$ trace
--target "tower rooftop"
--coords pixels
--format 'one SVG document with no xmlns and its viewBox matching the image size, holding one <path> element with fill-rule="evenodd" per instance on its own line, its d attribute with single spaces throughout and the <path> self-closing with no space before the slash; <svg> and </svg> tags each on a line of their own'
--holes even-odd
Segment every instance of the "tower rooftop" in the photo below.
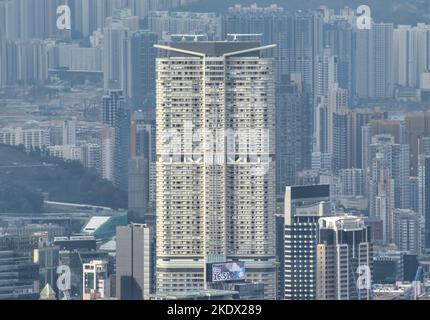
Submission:
<svg viewBox="0 0 430 320">
<path fill-rule="evenodd" d="M 276 45 L 261 46 L 260 42 L 252 41 L 179 41 L 175 42 L 171 42 L 167 45 L 155 45 L 156 48 L 170 51 L 186 55 L 191 55 L 211 57 L 232 56 L 232 55 L 239 56 L 253 56 L 260 55 L 260 51 L 274 48 Z"/>
</svg>

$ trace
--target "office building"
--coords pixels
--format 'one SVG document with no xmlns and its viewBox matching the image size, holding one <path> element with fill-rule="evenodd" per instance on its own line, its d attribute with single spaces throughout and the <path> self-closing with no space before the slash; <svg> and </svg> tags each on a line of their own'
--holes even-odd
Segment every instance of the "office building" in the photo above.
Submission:
<svg viewBox="0 0 430 320">
<path fill-rule="evenodd" d="M 143 109 L 147 115 L 155 116 L 155 62 L 157 54 L 157 50 L 153 47 L 158 41 L 158 37 L 156 33 L 149 30 L 138 30 L 131 34 L 129 44 L 131 46 L 128 51 L 130 55 L 127 75 L 132 78 L 129 79 L 130 85 L 128 85 L 127 99 L 130 99 L 130 103 L 133 109 Z"/>
<path fill-rule="evenodd" d="M 371 138 L 372 143 L 369 148 L 370 162 L 367 166 L 367 168 L 372 168 L 371 180 L 376 181 L 378 173 L 375 166 L 377 162 L 379 169 L 384 168 L 388 170 L 391 177 L 394 181 L 394 204 L 396 208 L 409 208 L 409 202 L 409 145 L 405 144 L 398 144 L 394 142 L 394 137 L 390 135 L 376 135 Z"/>
<path fill-rule="evenodd" d="M 140 110 L 133 113 L 131 123 L 130 149 L 131 153 L 129 164 L 128 207 L 129 222 L 155 224 L 155 212 L 156 192 L 155 183 L 156 161 L 156 145 L 155 122 L 145 115 L 143 111 Z"/>
<path fill-rule="evenodd" d="M 419 214 L 409 209 L 395 209 L 393 214 L 394 233 L 394 242 L 397 246 L 399 251 L 408 252 L 412 254 L 417 254 L 421 252 L 421 226 Z"/>
<path fill-rule="evenodd" d="M 311 106 L 303 90 L 303 86 L 300 74 L 293 74 L 290 81 L 283 81 L 278 86 L 278 90 L 276 112 L 276 138 L 277 188 L 277 197 L 283 197 L 286 185 L 295 185 L 297 176 L 299 172 L 310 167 L 310 156 L 312 148 L 312 133 L 310 125 Z"/>
<path fill-rule="evenodd" d="M 418 177 L 418 195 L 419 201 L 418 205 L 420 218 L 423 223 L 422 227 L 422 242 L 424 251 L 428 251 L 430 248 L 430 158 L 423 155 L 419 156 Z"/>
<path fill-rule="evenodd" d="M 37 239 L 29 234 L 8 234 L 0 233 L 0 299 L 5 300 L 37 300 L 39 297 L 39 265 L 33 263 L 32 256 L 33 250 L 37 245 Z"/>
<path fill-rule="evenodd" d="M 409 194 L 410 200 L 410 209 L 415 212 L 419 212 L 419 182 L 418 177 L 410 177 L 409 181 L 410 183 L 410 190 Z"/>
<path fill-rule="evenodd" d="M 295 187 L 287 186 L 285 194 L 285 207 L 284 260 L 284 298 L 287 300 L 311 300 L 316 299 L 316 247 L 318 243 L 318 220 L 322 217 L 327 216 L 331 214 L 330 200 L 330 191 L 328 185 L 315 185 L 311 186 L 297 186 Z"/>
<path fill-rule="evenodd" d="M 40 292 L 47 285 L 51 286 L 51 288 L 56 288 L 57 274 L 57 268 L 59 265 L 59 246 L 55 246 L 48 243 L 39 243 L 38 248 L 33 250 L 33 262 L 39 266 L 39 281 L 37 287 L 37 291 Z"/>
<path fill-rule="evenodd" d="M 278 264 L 277 277 L 277 295 L 276 300 L 284 300 L 284 285 L 285 281 L 284 248 L 284 238 L 285 225 L 284 220 L 285 222 L 284 214 L 280 213 L 277 213 L 275 218 L 276 228 L 276 255 Z"/>
<path fill-rule="evenodd" d="M 116 235 L 116 288 L 117 298 L 121 300 L 139 300 L 148 299 L 149 295 L 154 292 L 155 276 L 154 270 L 155 264 L 155 241 L 153 233 L 154 229 L 142 224 L 132 224 L 127 226 L 118 227 Z"/>
<path fill-rule="evenodd" d="M 422 148 L 425 146 L 423 139 L 430 136 L 430 114 L 427 110 L 423 112 L 410 113 L 405 115 L 404 125 L 404 129 L 405 143 L 410 146 L 410 162 L 411 166 L 410 175 L 413 176 L 418 176 L 418 158 L 420 154 L 425 153 L 425 149 Z"/>
<path fill-rule="evenodd" d="M 0 251 L 0 299 L 5 300 L 35 300 L 39 298 L 38 283 L 39 285 L 39 266 L 31 261 L 31 253 L 13 250 L 9 251 Z"/>
<path fill-rule="evenodd" d="M 264 284 L 264 297 L 273 300 L 276 296 L 275 220 L 276 201 L 274 153 L 275 149 L 275 91 L 272 59 L 260 57 L 260 52 L 274 46 L 260 47 L 259 43 L 235 41 L 213 42 L 173 42 L 168 46 L 156 46 L 169 52 L 171 56 L 157 60 L 157 239 L 157 293 L 163 293 L 196 290 L 207 287 L 205 270 L 207 263 L 234 261 L 244 261 L 246 270 L 246 277 L 249 282 L 259 282 Z M 232 138 L 237 134 L 239 139 Z"/>
<path fill-rule="evenodd" d="M 82 264 L 83 276 L 82 280 L 83 282 L 83 291 L 82 295 L 84 300 L 93 300 L 107 298 L 108 280 L 107 265 L 106 261 L 98 260 L 94 260 L 87 263 Z"/>
<path fill-rule="evenodd" d="M 317 299 L 326 300 L 370 300 L 371 296 L 371 286 L 373 263 L 373 246 L 370 237 L 370 229 L 366 227 L 362 218 L 347 215 L 343 216 L 324 217 L 319 220 L 319 242 L 317 248 Z M 359 266 L 368 272 L 368 279 L 364 271 L 364 283 L 362 282 L 363 278 L 359 279 Z"/>
</svg>

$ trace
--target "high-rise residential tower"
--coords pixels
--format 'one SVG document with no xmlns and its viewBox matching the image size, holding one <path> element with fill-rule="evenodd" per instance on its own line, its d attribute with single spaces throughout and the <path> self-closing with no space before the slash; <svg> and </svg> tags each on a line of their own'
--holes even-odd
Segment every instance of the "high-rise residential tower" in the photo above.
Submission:
<svg viewBox="0 0 430 320">
<path fill-rule="evenodd" d="M 63 145 L 76 145 L 76 122 L 75 118 L 70 120 L 65 120 L 63 121 L 62 134 L 62 139 Z"/>
<path fill-rule="evenodd" d="M 128 162 L 130 155 L 130 113 L 126 105 L 125 99 L 122 90 L 110 90 L 102 98 L 101 104 L 102 106 L 102 146 L 101 156 L 102 160 L 102 174 L 103 178 L 110 180 L 118 187 L 126 191 L 128 186 L 127 180 L 128 174 Z"/>
<path fill-rule="evenodd" d="M 393 96 L 393 29 L 393 24 L 385 23 L 372 23 L 372 27 L 369 31 L 365 29 L 356 31 L 355 47 L 356 51 L 355 56 L 355 88 L 354 93 L 356 98 L 389 98 Z"/>
<path fill-rule="evenodd" d="M 276 295 L 275 222 L 275 139 L 275 93 L 273 63 L 272 59 L 260 57 L 260 52 L 273 46 L 260 47 L 259 43 L 238 41 L 208 42 L 179 42 L 157 47 L 168 52 L 169 56 L 157 59 L 157 201 L 157 290 L 160 294 L 207 288 L 206 271 L 208 263 L 240 261 L 244 262 L 247 281 L 264 284 L 265 299 L 274 299 Z"/>
</svg>

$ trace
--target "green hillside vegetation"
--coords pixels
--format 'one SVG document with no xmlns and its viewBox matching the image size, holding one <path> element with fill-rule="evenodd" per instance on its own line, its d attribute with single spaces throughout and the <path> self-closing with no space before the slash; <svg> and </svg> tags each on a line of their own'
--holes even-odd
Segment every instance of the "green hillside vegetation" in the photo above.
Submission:
<svg viewBox="0 0 430 320">
<path fill-rule="evenodd" d="M 34 189 L 21 185 L 13 183 L 2 183 L 0 186 L 0 212 L 11 213 L 39 213 L 43 212 L 43 197 L 42 193 Z"/>
<path fill-rule="evenodd" d="M 49 157 L 38 149 L 28 154 L 21 148 L 0 145 L 0 212 L 33 212 L 37 213 L 42 211 L 41 204 L 44 193 L 50 201 L 90 204 L 116 208 L 127 208 L 127 194 L 113 186 L 110 182 L 103 179 L 94 171 L 85 168 L 77 161 L 67 161 L 57 158 Z"/>
</svg>

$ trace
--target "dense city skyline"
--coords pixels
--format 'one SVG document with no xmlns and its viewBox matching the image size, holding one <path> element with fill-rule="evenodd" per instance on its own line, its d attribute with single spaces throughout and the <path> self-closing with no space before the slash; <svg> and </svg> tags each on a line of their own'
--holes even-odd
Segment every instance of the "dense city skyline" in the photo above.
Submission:
<svg viewBox="0 0 430 320">
<path fill-rule="evenodd" d="M 0 299 L 47 300 L 429 300 L 430 296 L 430 87 L 430 10 L 425 1 L 392 2 L 326 1 L 306 3 L 279 1 L 228 1 L 228 6 L 193 0 L 0 0 Z"/>
</svg>

